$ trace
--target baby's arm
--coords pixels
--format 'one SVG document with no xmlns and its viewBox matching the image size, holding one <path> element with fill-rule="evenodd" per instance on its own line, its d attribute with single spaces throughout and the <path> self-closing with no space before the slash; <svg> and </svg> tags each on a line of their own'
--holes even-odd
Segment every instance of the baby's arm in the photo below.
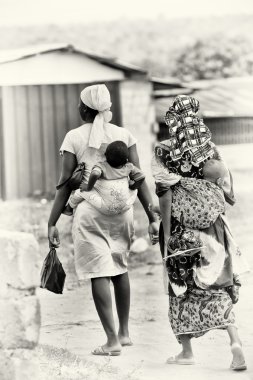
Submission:
<svg viewBox="0 0 253 380">
<path fill-rule="evenodd" d="M 227 169 L 227 174 L 225 178 L 224 179 L 224 183 L 222 187 L 222 189 L 224 192 L 225 199 L 230 205 L 234 205 L 234 204 L 236 201 L 234 194 L 233 187 L 233 179 L 231 173 L 228 168 L 225 161 L 224 160 L 220 154 L 220 153 L 215 144 L 213 144 L 213 148 L 215 153 L 213 158 L 216 159 L 221 160 L 226 167 Z"/>
<path fill-rule="evenodd" d="M 129 174 L 130 181 L 129 188 L 132 190 L 138 189 L 141 185 L 145 179 L 145 175 L 144 174 L 140 169 L 133 165 L 133 167 Z"/>
<path fill-rule="evenodd" d="M 80 190 L 83 191 L 91 191 L 93 188 L 98 179 L 100 178 L 102 174 L 102 170 L 97 166 L 96 166 L 92 169 L 88 182 L 88 184 L 82 182 L 80 186 Z"/>
</svg>

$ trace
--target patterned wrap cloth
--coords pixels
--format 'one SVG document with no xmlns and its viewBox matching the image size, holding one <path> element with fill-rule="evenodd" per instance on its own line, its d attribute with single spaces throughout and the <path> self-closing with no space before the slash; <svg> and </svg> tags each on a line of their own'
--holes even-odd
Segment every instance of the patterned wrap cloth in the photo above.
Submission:
<svg viewBox="0 0 253 380">
<path fill-rule="evenodd" d="M 179 222 L 182 215 L 184 215 L 183 222 L 185 227 L 196 229 L 205 229 L 215 222 L 219 215 L 225 213 L 225 201 L 223 191 L 220 187 L 213 183 L 204 179 L 182 178 L 173 188 L 172 210 L 172 214 Z"/>
<path fill-rule="evenodd" d="M 116 215 L 125 212 L 133 206 L 137 196 L 137 190 L 131 190 L 129 187 L 129 180 L 138 181 L 145 178 L 144 174 L 130 162 L 126 163 L 122 168 L 117 169 L 112 167 L 106 162 L 102 162 L 95 165 L 93 169 L 100 173 L 101 176 L 92 190 L 88 192 L 77 190 L 71 196 L 69 200 L 70 207 L 75 208 L 81 202 L 85 200 L 88 202 L 100 212 L 106 215 Z"/>
<path fill-rule="evenodd" d="M 199 102 L 191 96 L 179 95 L 175 99 L 165 117 L 165 122 L 168 127 L 169 138 L 161 143 L 168 147 L 170 157 L 175 161 L 181 158 L 184 152 L 189 151 L 191 156 L 191 162 L 196 165 L 212 155 L 212 149 L 210 144 L 211 134 L 209 129 L 197 115 L 199 107 Z"/>
</svg>

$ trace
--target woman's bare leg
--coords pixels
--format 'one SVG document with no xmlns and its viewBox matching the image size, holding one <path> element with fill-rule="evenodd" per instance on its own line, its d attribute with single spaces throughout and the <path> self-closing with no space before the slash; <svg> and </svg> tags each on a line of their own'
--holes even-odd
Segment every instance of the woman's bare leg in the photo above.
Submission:
<svg viewBox="0 0 253 380">
<path fill-rule="evenodd" d="M 228 334 L 230 338 L 230 341 L 233 358 L 233 362 L 235 365 L 239 365 L 246 362 L 245 361 L 245 360 L 243 352 L 241 347 L 242 345 L 241 341 L 239 337 L 238 330 L 235 326 L 228 326 L 227 329 Z"/>
<path fill-rule="evenodd" d="M 186 334 L 182 334 L 184 335 L 180 335 L 180 339 L 182 346 L 182 350 L 178 355 L 170 357 L 167 360 L 167 364 L 193 364 L 195 363 L 192 349 L 190 336 Z"/>
<path fill-rule="evenodd" d="M 239 343 L 241 346 L 241 341 L 238 334 L 238 329 L 234 326 L 230 325 L 232 326 L 227 326 L 228 336 L 229 334 L 230 340 L 231 345 L 235 343 Z"/>
<path fill-rule="evenodd" d="M 112 303 L 110 287 L 110 278 L 101 277 L 99 278 L 94 278 L 91 280 L 92 288 L 92 293 L 95 305 L 100 319 L 107 337 L 107 343 L 102 347 L 106 350 L 107 349 L 120 350 L 121 347 L 118 336 L 116 332 L 112 308 Z"/>
<path fill-rule="evenodd" d="M 111 279 L 113 283 L 114 287 L 116 305 L 119 322 L 119 329 L 118 336 L 120 341 L 122 345 L 128 345 L 132 343 L 129 337 L 129 333 L 128 324 L 129 320 L 130 300 L 130 285 L 129 280 L 128 273 L 124 273 L 124 274 L 112 277 Z"/>
<path fill-rule="evenodd" d="M 193 358 L 193 353 L 192 349 L 191 340 L 189 336 L 190 335 L 184 334 L 186 335 L 180 335 L 180 339 L 182 344 L 182 351 L 179 355 L 179 357 L 186 358 Z"/>
</svg>

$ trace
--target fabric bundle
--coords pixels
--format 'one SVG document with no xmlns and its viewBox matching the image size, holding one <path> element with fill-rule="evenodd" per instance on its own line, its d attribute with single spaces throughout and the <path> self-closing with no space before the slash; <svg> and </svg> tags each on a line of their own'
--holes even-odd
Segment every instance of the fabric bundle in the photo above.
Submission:
<svg viewBox="0 0 253 380">
<path fill-rule="evenodd" d="M 208 127 L 204 123 L 202 119 L 197 116 L 197 114 L 199 107 L 199 102 L 192 97 L 184 95 L 178 95 L 175 99 L 172 105 L 167 112 L 165 118 L 165 122 L 169 129 L 169 139 L 163 141 L 161 144 L 167 146 L 170 156 L 173 161 L 180 159 L 185 152 L 189 151 L 192 164 L 197 165 L 208 157 L 210 157 L 213 152 L 212 147 L 209 142 L 211 138 L 211 133 Z"/>
</svg>

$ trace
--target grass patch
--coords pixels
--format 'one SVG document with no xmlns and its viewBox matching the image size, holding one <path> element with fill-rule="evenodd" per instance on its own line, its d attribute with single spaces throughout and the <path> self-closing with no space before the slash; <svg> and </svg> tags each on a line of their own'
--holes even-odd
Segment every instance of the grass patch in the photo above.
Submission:
<svg viewBox="0 0 253 380">
<path fill-rule="evenodd" d="M 39 345 L 32 353 L 33 357 L 32 360 L 36 362 L 39 368 L 39 372 L 36 377 L 36 380 L 46 380 L 50 379 L 57 380 L 116 380 L 122 380 L 129 379 L 128 376 L 120 373 L 120 369 L 112 365 L 112 359 L 109 357 L 104 357 L 97 363 L 90 361 L 83 360 L 78 357 L 67 350 L 62 348 L 58 348 L 47 345 Z"/>
</svg>

